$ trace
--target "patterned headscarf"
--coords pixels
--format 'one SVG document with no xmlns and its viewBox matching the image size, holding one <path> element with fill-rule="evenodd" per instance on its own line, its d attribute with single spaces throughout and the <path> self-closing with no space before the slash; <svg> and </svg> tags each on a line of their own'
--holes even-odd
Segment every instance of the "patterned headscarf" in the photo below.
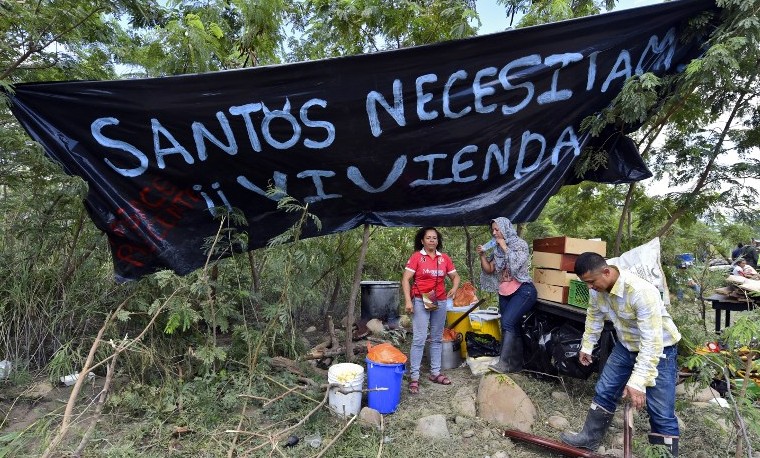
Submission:
<svg viewBox="0 0 760 458">
<path fill-rule="evenodd" d="M 498 244 L 487 260 L 494 261 L 495 268 L 493 273 L 489 274 L 481 271 L 481 290 L 492 292 L 497 292 L 500 280 L 504 275 L 505 271 L 513 278 L 523 283 L 532 282 L 532 279 L 529 274 L 530 260 L 530 254 L 528 244 L 523 239 L 518 236 L 514 227 L 508 218 L 504 217 L 499 217 L 491 221 L 496 224 L 503 236 L 507 245 L 507 252 L 505 253 Z"/>
</svg>

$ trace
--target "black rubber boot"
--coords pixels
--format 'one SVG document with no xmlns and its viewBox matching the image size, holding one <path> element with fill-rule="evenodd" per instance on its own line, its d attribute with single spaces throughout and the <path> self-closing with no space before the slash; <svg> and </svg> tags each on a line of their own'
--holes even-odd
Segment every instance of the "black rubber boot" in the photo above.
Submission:
<svg viewBox="0 0 760 458">
<path fill-rule="evenodd" d="M 507 331 L 502 331 L 502 342 L 500 356 L 498 362 L 492 364 L 488 367 L 495 372 L 502 374 L 520 372 L 523 368 L 523 345 L 521 336 L 516 333 Z"/>
<path fill-rule="evenodd" d="M 614 414 L 593 403 L 592 404 L 587 415 L 584 426 L 581 432 L 577 433 L 562 433 L 559 438 L 565 443 L 576 447 L 595 451 L 599 448 L 600 444 L 610 425 L 613 418 Z"/>
<path fill-rule="evenodd" d="M 657 435 L 655 434 L 649 434 L 648 437 L 650 444 L 664 447 L 670 454 L 670 457 L 677 458 L 679 453 L 678 446 L 679 438 L 677 437 Z"/>
</svg>

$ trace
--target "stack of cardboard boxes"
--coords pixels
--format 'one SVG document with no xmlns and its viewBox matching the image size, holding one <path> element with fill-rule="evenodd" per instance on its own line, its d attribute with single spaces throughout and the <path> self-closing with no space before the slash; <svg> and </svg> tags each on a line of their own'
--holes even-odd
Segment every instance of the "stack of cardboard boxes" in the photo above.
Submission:
<svg viewBox="0 0 760 458">
<path fill-rule="evenodd" d="M 598 240 L 586 240 L 561 236 L 533 240 L 533 277 L 538 294 L 538 298 L 552 301 L 567 304 L 571 280 L 580 280 L 574 273 L 575 261 L 580 253 L 591 251 L 606 257 L 606 242 Z"/>
</svg>

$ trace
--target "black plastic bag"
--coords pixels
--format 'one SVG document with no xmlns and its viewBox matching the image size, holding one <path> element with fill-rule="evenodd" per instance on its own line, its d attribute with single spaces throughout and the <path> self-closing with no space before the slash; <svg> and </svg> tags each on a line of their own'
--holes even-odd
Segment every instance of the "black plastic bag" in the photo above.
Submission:
<svg viewBox="0 0 760 458">
<path fill-rule="evenodd" d="M 576 328 L 568 323 L 564 323 L 552 332 L 552 340 L 553 344 L 552 353 L 552 363 L 556 369 L 559 375 L 566 375 L 574 378 L 585 379 L 589 377 L 598 367 L 598 346 L 592 351 L 593 363 L 587 366 L 583 366 L 579 360 L 583 331 Z"/>
<path fill-rule="evenodd" d="M 553 346 L 552 333 L 557 326 L 545 314 L 531 314 L 525 320 L 523 327 L 524 369 L 536 372 L 542 374 L 557 375 L 557 370 L 552 363 L 552 350 Z"/>
<path fill-rule="evenodd" d="M 465 333 L 465 342 L 468 356 L 472 357 L 491 356 L 489 357 L 500 356 L 501 342 L 493 336 L 489 334 L 473 332 L 469 331 Z"/>
</svg>

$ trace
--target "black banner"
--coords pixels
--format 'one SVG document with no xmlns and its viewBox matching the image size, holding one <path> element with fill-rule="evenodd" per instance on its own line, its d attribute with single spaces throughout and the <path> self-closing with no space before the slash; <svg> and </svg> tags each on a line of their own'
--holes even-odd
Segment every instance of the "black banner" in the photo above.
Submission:
<svg viewBox="0 0 760 458">
<path fill-rule="evenodd" d="M 133 279 L 165 267 L 184 275 L 205 263 L 203 240 L 217 233 L 223 208 L 241 210 L 247 219 L 247 250 L 260 247 L 292 225 L 296 216 L 277 209 L 277 202 L 285 193 L 303 203 L 321 220 L 322 229 L 308 224 L 303 237 L 342 232 L 365 223 L 386 226 L 443 226 L 485 224 L 498 215 L 520 222 L 534 220 L 550 196 L 564 184 L 577 181 L 571 168 L 582 149 L 595 143 L 612 154 L 608 168 L 585 178 L 610 183 L 632 182 L 651 176 L 631 141 L 621 135 L 596 139 L 580 132 L 580 121 L 607 106 L 629 76 L 651 71 L 659 75 L 679 71 L 699 52 L 698 43 L 681 41 L 681 31 L 688 19 L 714 6 L 711 1 L 691 0 L 674 2 L 484 36 L 388 52 L 269 67 L 140 80 L 18 84 L 12 97 L 12 111 L 26 129 L 67 172 L 83 177 L 90 185 L 86 205 L 95 224 L 109 236 L 118 280 Z M 266 194 L 271 185 L 280 191 Z"/>
</svg>

